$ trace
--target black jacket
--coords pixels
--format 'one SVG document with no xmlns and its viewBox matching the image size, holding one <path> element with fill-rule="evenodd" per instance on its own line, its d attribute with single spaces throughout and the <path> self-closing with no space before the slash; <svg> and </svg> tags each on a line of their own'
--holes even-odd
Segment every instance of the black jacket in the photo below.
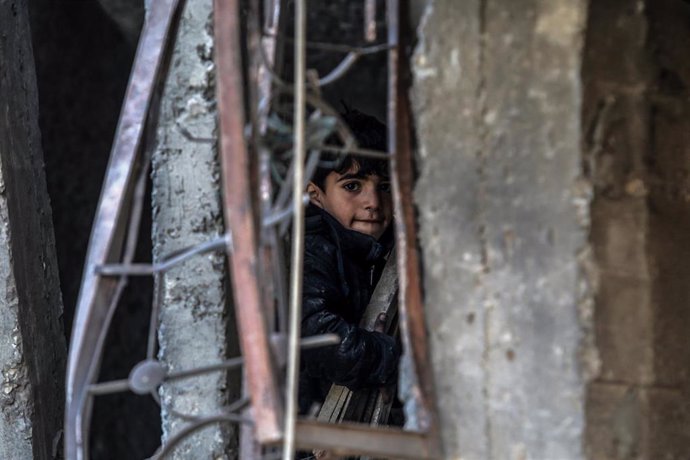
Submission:
<svg viewBox="0 0 690 460">
<path fill-rule="evenodd" d="M 391 229 L 378 241 L 372 237 L 346 228 L 328 213 L 314 206 L 309 206 L 306 221 L 303 286 L 302 337 L 334 332 L 342 338 L 339 345 L 303 351 L 300 381 L 300 409 L 303 414 L 315 402 L 323 402 L 332 382 L 354 390 L 365 387 L 373 387 L 392 383 L 396 377 L 399 354 L 395 340 L 388 335 L 361 329 L 359 324 L 385 263 L 384 257 L 390 249 Z"/>
</svg>

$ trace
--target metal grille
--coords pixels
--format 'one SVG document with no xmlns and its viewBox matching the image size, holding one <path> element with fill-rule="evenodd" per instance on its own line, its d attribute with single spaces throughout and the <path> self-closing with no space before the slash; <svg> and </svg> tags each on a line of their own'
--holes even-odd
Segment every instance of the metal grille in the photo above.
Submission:
<svg viewBox="0 0 690 460">
<path fill-rule="evenodd" d="M 153 457 L 164 458 L 185 437 L 210 424 L 244 423 L 252 426 L 256 441 L 291 459 L 296 448 L 325 449 L 333 453 L 403 458 L 430 458 L 437 457 L 434 414 L 429 410 L 432 392 L 420 293 L 413 206 L 410 199 L 413 179 L 408 106 L 402 68 L 398 1 L 386 1 L 386 41 L 377 44 L 376 1 L 364 0 L 364 33 L 367 46 L 357 47 L 306 42 L 306 0 L 295 0 L 294 37 L 286 37 L 282 27 L 285 5 L 278 0 L 248 3 L 246 45 L 241 41 L 238 0 L 215 0 L 214 18 L 221 162 L 226 235 L 170 255 L 158 264 L 135 264 L 133 259 L 150 160 L 143 145 L 143 130 L 154 114 L 156 88 L 160 87 L 166 55 L 170 50 L 183 0 L 158 0 L 152 2 L 140 41 L 90 241 L 71 342 L 68 369 L 65 439 L 66 458 L 88 458 L 88 436 L 94 396 L 124 391 L 151 395 L 158 403 L 158 387 L 163 383 L 243 366 L 249 394 L 208 416 L 179 415 L 190 423 L 161 446 Z M 300 349 L 337 343 L 339 337 L 328 335 L 300 340 L 301 294 L 305 184 L 318 164 L 321 150 L 390 159 L 396 227 L 401 328 L 408 361 L 415 371 L 411 378 L 415 431 L 350 424 L 327 424 L 295 416 Z M 129 276 L 158 276 L 187 259 L 212 251 L 225 251 L 231 270 L 243 356 L 203 367 L 170 373 L 155 357 L 160 295 L 155 296 L 150 321 L 146 359 L 133 368 L 128 379 L 96 383 L 106 333 Z M 320 88 L 342 78 L 362 55 L 388 52 L 388 107 L 389 153 L 360 149 L 336 111 L 320 95 Z M 306 70 L 307 46 L 343 56 L 331 72 L 321 76 Z M 280 46 L 294 45 L 294 84 L 281 77 Z M 292 228 L 290 282 L 283 258 L 283 236 Z M 291 138 L 290 147 L 279 152 L 271 144 L 269 134 Z M 275 342 L 287 343 L 287 357 L 276 356 Z M 334 134 L 342 140 L 342 147 L 325 145 L 325 139 Z M 247 46 L 248 62 L 242 63 L 242 46 Z M 291 114 L 279 109 L 287 101 Z M 242 410 L 251 405 L 251 418 Z M 244 81 L 243 64 L 249 77 Z"/>
</svg>

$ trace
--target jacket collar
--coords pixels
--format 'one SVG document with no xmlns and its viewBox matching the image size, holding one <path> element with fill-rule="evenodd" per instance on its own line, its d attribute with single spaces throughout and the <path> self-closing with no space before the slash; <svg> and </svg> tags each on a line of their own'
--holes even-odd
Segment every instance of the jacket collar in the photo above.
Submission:
<svg viewBox="0 0 690 460">
<path fill-rule="evenodd" d="M 329 233 L 335 244 L 339 247 L 341 252 L 359 263 L 366 264 L 372 264 L 380 260 L 388 251 L 392 246 L 392 226 L 390 226 L 378 241 L 369 235 L 346 228 L 327 212 L 316 206 L 310 204 L 307 209 L 307 213 L 305 223 L 306 233 L 318 233 L 325 230 Z"/>
</svg>

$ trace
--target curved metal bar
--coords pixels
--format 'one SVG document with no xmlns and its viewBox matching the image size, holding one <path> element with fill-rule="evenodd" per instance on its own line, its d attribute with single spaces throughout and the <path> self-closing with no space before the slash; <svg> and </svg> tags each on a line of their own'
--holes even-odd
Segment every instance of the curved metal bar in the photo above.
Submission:
<svg viewBox="0 0 690 460">
<path fill-rule="evenodd" d="M 338 111 L 320 97 L 309 93 L 305 93 L 305 99 L 308 104 L 320 111 L 325 115 L 334 117 L 336 121 L 336 131 L 345 147 L 349 148 L 357 145 L 356 140 L 349 127 L 343 120 Z M 294 94 L 295 90 L 292 84 L 283 80 L 274 70 L 271 66 L 268 58 L 265 54 L 263 47 L 259 46 L 259 54 L 265 69 L 277 86 L 275 93 L 271 96 L 274 98 L 281 95 L 281 91 L 290 94 Z"/>
<path fill-rule="evenodd" d="M 169 439 L 168 443 L 161 447 L 150 459 L 155 460 L 163 459 L 172 452 L 177 445 L 186 437 L 199 430 L 209 425 L 220 423 L 253 423 L 253 421 L 247 417 L 235 414 L 226 414 L 208 417 L 198 421 L 187 427 L 181 430 Z"/>
<path fill-rule="evenodd" d="M 103 341 L 111 319 L 118 295 L 125 285 L 122 280 L 100 277 L 93 268 L 118 259 L 122 249 L 127 219 L 126 215 L 130 197 L 133 192 L 136 166 L 141 160 L 140 152 L 143 141 L 144 129 L 153 100 L 167 49 L 168 36 L 175 27 L 179 0 L 158 0 L 152 3 L 140 40 L 115 139 L 89 245 L 71 340 L 67 372 L 65 430 L 65 458 L 80 460 L 88 458 L 88 428 L 91 414 L 92 396 L 89 391 L 100 363 Z"/>
<path fill-rule="evenodd" d="M 262 225 L 266 227 L 278 224 L 282 222 L 287 220 L 292 217 L 293 210 L 293 206 L 291 205 L 285 208 L 274 211 L 263 219 Z"/>
<path fill-rule="evenodd" d="M 323 77 L 318 80 L 318 86 L 323 87 L 336 81 L 345 75 L 356 62 L 359 58 L 359 54 L 353 52 L 349 52 L 346 56 L 333 70 Z"/>
<path fill-rule="evenodd" d="M 391 49 L 391 47 L 388 43 L 384 43 L 363 47 L 315 41 L 307 41 L 305 46 L 309 49 L 315 49 L 332 52 L 343 53 L 355 52 L 356 53 L 362 55 L 372 54 Z M 263 35 L 267 37 L 279 38 L 280 39 L 291 43 L 295 40 L 280 33 L 264 33 Z"/>
<path fill-rule="evenodd" d="M 168 409 L 169 413 L 174 416 L 189 422 L 196 422 L 213 416 L 226 415 L 238 412 L 250 405 L 250 400 L 246 397 L 242 397 L 219 411 L 218 413 L 206 415 L 193 415 L 184 413 L 174 409 Z M 160 397 L 152 391 L 152 396 L 158 405 L 161 406 Z"/>
</svg>

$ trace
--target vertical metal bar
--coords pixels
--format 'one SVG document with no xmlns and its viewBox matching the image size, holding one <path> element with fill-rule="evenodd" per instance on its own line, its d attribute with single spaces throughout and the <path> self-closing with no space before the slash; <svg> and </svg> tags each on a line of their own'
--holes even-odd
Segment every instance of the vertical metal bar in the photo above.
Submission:
<svg viewBox="0 0 690 460">
<path fill-rule="evenodd" d="M 376 23 L 376 0 L 365 0 L 365 19 L 364 23 L 365 35 L 365 40 L 368 42 L 374 42 L 377 36 Z"/>
<path fill-rule="evenodd" d="M 250 105 L 253 143 L 258 159 L 259 187 L 259 198 L 262 222 L 275 212 L 272 205 L 273 187 L 271 176 L 272 153 L 261 139 L 266 135 L 268 114 L 271 108 L 272 94 L 272 79 L 268 68 L 275 68 L 278 46 L 277 37 L 280 20 L 281 0 L 265 1 L 264 12 L 264 24 L 260 25 L 260 14 L 258 0 L 253 0 L 249 2 L 250 8 L 247 23 L 249 53 L 250 57 L 249 75 Z M 264 225 L 261 232 L 261 275 L 263 279 L 262 290 L 267 317 L 271 323 L 278 319 L 278 323 L 270 326 L 270 332 L 279 331 L 284 334 L 287 329 L 287 307 L 286 274 L 285 265 L 282 259 L 282 243 L 274 225 Z M 265 37 L 260 36 L 262 28 L 267 33 Z M 261 59 L 262 54 L 266 59 Z"/>
<path fill-rule="evenodd" d="M 435 445 L 438 424 L 431 406 L 434 400 L 433 376 L 431 372 L 421 288 L 420 263 L 417 250 L 416 220 L 415 211 L 412 199 L 414 179 L 413 168 L 413 153 L 411 148 L 409 104 L 403 70 L 403 62 L 400 58 L 403 47 L 401 43 L 400 24 L 400 0 L 387 0 L 388 43 L 390 47 L 388 68 L 389 74 L 388 96 L 389 100 L 388 121 L 388 138 L 391 163 L 394 209 L 396 217 L 396 243 L 398 258 L 399 282 L 399 311 L 403 342 L 407 353 L 411 355 L 417 381 L 412 383 L 419 389 L 414 394 L 419 398 L 416 405 L 418 424 L 417 428 L 428 433 L 430 445 Z"/>
<path fill-rule="evenodd" d="M 297 0 L 295 14 L 295 61 L 294 74 L 295 94 L 294 117 L 294 139 L 295 173 L 293 184 L 293 207 L 294 211 L 292 241 L 292 264 L 290 298 L 290 308 L 287 383 L 285 421 L 284 426 L 285 432 L 283 456 L 283 460 L 292 460 L 295 443 L 295 421 L 297 413 L 297 399 L 299 364 L 299 343 L 301 320 L 303 249 L 304 239 L 304 212 L 303 195 L 305 144 L 304 126 L 305 122 L 305 72 L 306 58 L 305 54 L 306 30 L 306 0 Z"/>
<path fill-rule="evenodd" d="M 221 164 L 223 181 L 224 216 L 233 238 L 233 254 L 229 255 L 237 317 L 239 325 L 242 351 L 246 361 L 246 376 L 249 386 L 257 439 L 262 443 L 278 441 L 282 435 L 280 426 L 281 408 L 267 327 L 262 307 L 258 273 L 257 223 L 253 217 L 252 183 L 250 179 L 251 165 L 244 139 L 244 108 L 239 16 L 238 0 L 214 0 L 215 57 L 217 70 L 217 95 L 219 115 Z"/>
<path fill-rule="evenodd" d="M 271 80 L 266 71 L 266 65 L 273 66 L 273 54 L 269 52 L 264 63 L 260 58 L 260 47 L 264 46 L 260 34 L 261 30 L 259 4 L 259 0 L 252 0 L 247 3 L 249 8 L 246 21 L 248 56 L 248 83 L 247 88 L 248 98 L 249 122 L 252 127 L 251 143 L 249 149 L 257 160 L 258 186 L 258 199 L 259 221 L 263 222 L 272 211 L 272 197 L 273 193 L 270 173 L 271 161 L 271 153 L 258 139 L 265 134 L 267 123 L 267 118 L 270 102 Z M 274 250 L 272 246 L 273 240 L 274 227 L 261 225 L 259 235 L 259 271 L 261 282 L 262 305 L 264 309 L 270 334 L 275 331 L 275 322 L 273 266 L 272 262 Z M 271 12 L 264 12 L 270 16 Z"/>
<path fill-rule="evenodd" d="M 152 303 L 152 308 L 149 323 L 149 330 L 147 344 L 147 359 L 151 360 L 155 359 L 156 348 L 159 319 L 159 314 L 161 309 L 161 305 L 164 293 L 163 292 L 162 273 L 158 272 L 153 274 L 153 281 L 154 289 Z"/>
<path fill-rule="evenodd" d="M 281 0 L 265 1 L 264 12 L 265 19 L 262 29 L 266 35 L 260 36 L 260 30 L 256 30 L 258 41 L 258 46 L 262 46 L 266 57 L 266 62 L 262 62 L 258 67 L 257 85 L 258 89 L 258 122 L 259 120 L 258 132 L 265 132 L 266 128 L 267 116 L 270 109 L 270 104 L 272 93 L 272 79 L 267 66 L 277 69 L 278 53 L 278 40 L 281 11 Z M 253 57 L 261 62 L 259 55 Z M 257 16 L 258 15 L 258 8 L 255 8 Z M 255 18 L 258 23 L 259 18 Z"/>
<path fill-rule="evenodd" d="M 260 215 L 262 223 L 272 211 L 271 153 L 260 139 L 265 135 L 271 102 L 272 79 L 266 67 L 274 64 L 281 0 L 264 1 L 264 25 L 261 24 L 259 0 L 250 0 L 247 21 L 247 41 L 249 61 L 248 70 L 248 82 L 250 122 L 252 127 L 252 146 L 255 156 L 258 160 L 258 175 Z M 282 254 L 275 226 L 262 226 L 260 235 L 258 272 L 261 280 L 262 304 L 267 322 L 268 334 L 274 334 L 276 329 L 275 317 L 283 318 L 287 315 L 286 300 L 287 296 L 281 289 L 285 284 L 282 279 L 284 272 L 276 269 L 277 263 L 282 263 Z M 244 424 L 240 428 L 240 459 L 247 460 L 260 457 L 261 448 L 258 443 L 252 426 Z M 245 368 L 242 389 L 244 395 L 249 395 L 250 391 Z M 253 410 L 249 406 L 244 413 L 250 417 Z M 262 27 L 268 32 L 266 37 L 260 36 Z M 277 297 L 275 293 L 276 285 L 279 290 Z M 265 60 L 260 58 L 264 50 Z"/>
</svg>

